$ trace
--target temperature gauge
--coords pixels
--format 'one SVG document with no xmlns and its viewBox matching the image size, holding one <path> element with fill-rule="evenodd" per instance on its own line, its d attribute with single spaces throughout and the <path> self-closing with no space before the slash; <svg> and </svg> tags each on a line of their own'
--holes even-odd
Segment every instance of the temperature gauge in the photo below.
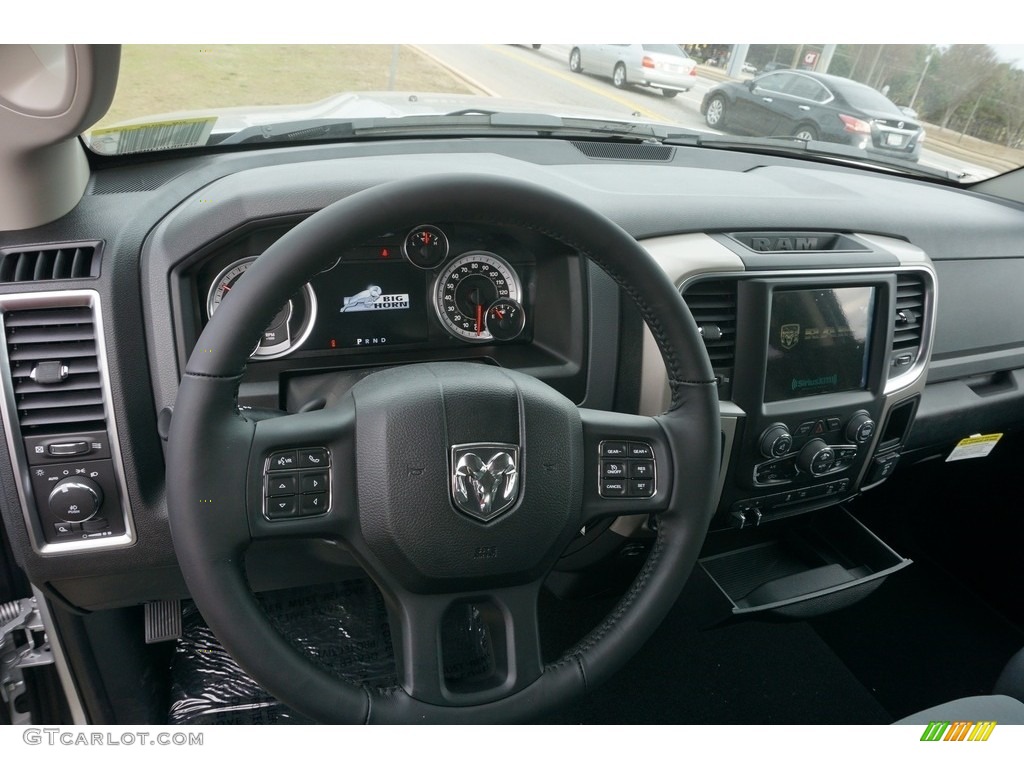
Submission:
<svg viewBox="0 0 1024 768">
<path fill-rule="evenodd" d="M 429 225 L 421 225 L 412 230 L 406 237 L 402 247 L 404 255 L 409 262 L 422 269 L 433 269 L 439 266 L 448 257 L 449 249 L 449 242 L 443 231 L 437 227 Z"/>
</svg>

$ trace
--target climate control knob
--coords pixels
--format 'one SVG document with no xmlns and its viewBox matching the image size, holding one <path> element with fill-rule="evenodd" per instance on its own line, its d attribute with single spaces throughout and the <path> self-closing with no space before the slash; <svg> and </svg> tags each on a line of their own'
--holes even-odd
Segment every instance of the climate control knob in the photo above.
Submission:
<svg viewBox="0 0 1024 768">
<path fill-rule="evenodd" d="M 767 458 L 780 458 L 791 451 L 793 443 L 793 439 L 786 425 L 782 423 L 777 423 L 768 427 L 762 434 L 759 443 L 759 448 L 763 456 Z"/>
<path fill-rule="evenodd" d="M 103 492 L 99 485 L 87 478 L 66 478 L 55 485 L 48 498 L 48 505 L 51 512 L 57 519 L 71 523 L 80 523 L 91 519 L 100 509 L 103 499 Z"/>
<path fill-rule="evenodd" d="M 798 470 L 815 477 L 823 475 L 832 470 L 836 459 L 835 452 L 823 439 L 813 439 L 804 446 L 797 458 L 797 466 Z"/>
<path fill-rule="evenodd" d="M 876 425 L 870 414 L 865 411 L 857 411 L 851 418 L 846 427 L 845 434 L 847 440 L 852 443 L 861 444 L 868 442 L 874 433 Z"/>
</svg>

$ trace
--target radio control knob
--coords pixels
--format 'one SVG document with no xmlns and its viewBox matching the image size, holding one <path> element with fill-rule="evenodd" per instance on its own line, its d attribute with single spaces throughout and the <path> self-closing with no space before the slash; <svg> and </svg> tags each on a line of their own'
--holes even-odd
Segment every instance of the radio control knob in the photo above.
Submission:
<svg viewBox="0 0 1024 768">
<path fill-rule="evenodd" d="M 850 442 L 858 444 L 862 444 L 868 442 L 874 433 L 876 425 L 874 421 L 866 411 L 859 411 L 852 416 L 846 427 L 845 434 L 846 439 Z"/>
<path fill-rule="evenodd" d="M 828 473 L 833 467 L 835 460 L 835 451 L 822 439 L 813 439 L 804 446 L 797 458 L 797 466 L 798 470 L 816 477 Z"/>
<path fill-rule="evenodd" d="M 767 458 L 779 458 L 789 453 L 792 449 L 793 439 L 786 425 L 782 423 L 777 423 L 770 426 L 763 432 L 759 442 L 759 448 L 763 456 Z"/>
<path fill-rule="evenodd" d="M 48 498 L 49 511 L 58 519 L 70 523 L 80 523 L 91 519 L 100 509 L 103 499 L 103 492 L 100 486 L 90 479 L 84 478 L 67 478 L 57 483 L 52 490 Z"/>
</svg>

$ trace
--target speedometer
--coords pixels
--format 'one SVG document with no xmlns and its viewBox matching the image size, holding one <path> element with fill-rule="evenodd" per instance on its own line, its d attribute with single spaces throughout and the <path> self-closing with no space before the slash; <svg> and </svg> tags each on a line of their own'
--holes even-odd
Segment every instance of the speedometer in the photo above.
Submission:
<svg viewBox="0 0 1024 768">
<path fill-rule="evenodd" d="M 477 342 L 494 341 L 493 337 L 487 326 L 487 311 L 491 305 L 500 300 L 511 300 L 520 303 L 522 290 L 518 275 L 509 263 L 495 254 L 483 251 L 469 252 L 456 259 L 444 268 L 438 277 L 434 289 L 434 301 L 436 313 L 444 328 L 456 338 Z"/>
</svg>

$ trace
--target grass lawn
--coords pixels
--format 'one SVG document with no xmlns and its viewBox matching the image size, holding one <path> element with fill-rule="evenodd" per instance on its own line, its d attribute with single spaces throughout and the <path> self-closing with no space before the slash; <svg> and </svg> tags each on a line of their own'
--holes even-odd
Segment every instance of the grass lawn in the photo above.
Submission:
<svg viewBox="0 0 1024 768">
<path fill-rule="evenodd" d="M 388 91 L 395 45 L 229 45 L 217 46 L 171 45 L 125 45 L 122 50 L 121 73 L 112 107 L 96 127 L 142 116 L 176 111 L 231 106 L 297 104 L 316 101 L 344 91 Z M 431 59 L 409 46 L 399 46 L 393 91 L 473 93 L 467 85 Z"/>
</svg>

